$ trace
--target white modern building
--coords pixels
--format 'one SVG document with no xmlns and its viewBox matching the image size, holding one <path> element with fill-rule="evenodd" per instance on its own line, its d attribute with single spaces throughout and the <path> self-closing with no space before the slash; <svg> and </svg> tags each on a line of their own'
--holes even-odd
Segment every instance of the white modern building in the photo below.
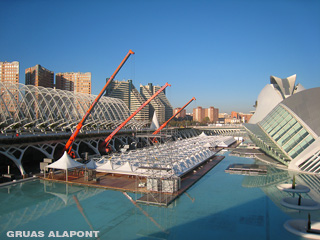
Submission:
<svg viewBox="0 0 320 240">
<path fill-rule="evenodd" d="M 256 105 L 256 111 L 249 123 L 245 125 L 250 137 L 263 151 L 288 167 L 288 169 L 297 170 L 315 173 L 320 173 L 320 110 L 319 106 L 320 98 L 320 87 L 309 89 L 305 89 L 299 84 L 295 86 L 296 75 L 283 79 L 271 76 L 270 84 L 263 88 L 258 97 Z"/>
</svg>

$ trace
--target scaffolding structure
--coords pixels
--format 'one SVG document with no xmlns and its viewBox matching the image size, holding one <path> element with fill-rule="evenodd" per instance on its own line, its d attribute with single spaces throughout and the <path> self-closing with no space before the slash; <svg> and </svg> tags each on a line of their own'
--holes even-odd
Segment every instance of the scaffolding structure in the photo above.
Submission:
<svg viewBox="0 0 320 240">
<path fill-rule="evenodd" d="M 223 141 L 228 141 L 227 137 L 215 136 L 208 136 L 202 134 L 196 137 L 178 140 L 161 144 L 155 144 L 151 146 L 139 149 L 117 153 L 97 159 L 97 171 L 104 172 L 132 177 L 135 177 L 136 197 L 136 201 L 150 204 L 163 205 L 167 206 L 177 195 L 181 186 L 181 178 L 188 173 L 193 171 L 214 155 L 216 154 L 216 147 L 220 145 Z"/>
</svg>

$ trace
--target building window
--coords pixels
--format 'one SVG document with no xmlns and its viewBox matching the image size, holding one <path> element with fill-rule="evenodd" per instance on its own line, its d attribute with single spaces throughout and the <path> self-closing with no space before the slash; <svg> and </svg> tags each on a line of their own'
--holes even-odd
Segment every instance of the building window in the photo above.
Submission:
<svg viewBox="0 0 320 240">
<path fill-rule="evenodd" d="M 311 144 L 315 141 L 315 140 L 309 132 L 284 108 L 279 104 L 275 109 L 271 111 L 265 119 L 259 123 L 260 126 L 278 145 L 280 147 L 292 158 L 296 157 L 305 149 Z"/>
</svg>

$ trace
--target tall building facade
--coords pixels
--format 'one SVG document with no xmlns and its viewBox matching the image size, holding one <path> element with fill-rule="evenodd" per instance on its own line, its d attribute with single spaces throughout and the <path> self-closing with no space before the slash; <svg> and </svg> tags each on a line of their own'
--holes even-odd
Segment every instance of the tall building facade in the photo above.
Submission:
<svg viewBox="0 0 320 240">
<path fill-rule="evenodd" d="M 165 106 L 162 102 L 157 95 L 149 104 L 149 119 L 152 119 L 154 112 L 156 112 L 156 114 L 159 124 L 161 124 L 165 122 L 166 120 L 165 116 L 166 116 L 165 112 L 166 112 Z M 140 93 L 144 98 L 146 100 L 150 98 L 154 93 L 154 89 L 152 83 L 148 83 L 150 84 L 143 86 L 144 85 L 140 85 Z"/>
<path fill-rule="evenodd" d="M 122 99 L 126 104 L 132 113 L 135 111 L 145 102 L 157 91 L 162 87 L 159 86 L 155 86 L 151 83 L 144 86 L 140 85 L 140 93 L 133 84 L 131 80 L 123 81 L 119 81 L 115 80 L 110 83 L 106 90 L 106 96 Z M 170 118 L 173 114 L 173 109 L 171 105 L 164 92 L 161 92 L 146 106 L 135 116 L 135 120 L 151 120 L 156 111 L 156 116 L 159 123 L 163 123 Z"/>
<path fill-rule="evenodd" d="M 90 72 L 84 73 L 76 72 L 78 73 L 72 72 L 67 72 L 65 73 L 57 73 L 56 76 L 56 88 L 58 89 L 71 91 L 75 93 L 78 93 L 91 94 L 91 74 Z"/>
<path fill-rule="evenodd" d="M 0 88 L 1 110 L 5 110 L 2 108 L 7 108 L 6 110 L 11 111 L 9 112 L 15 111 L 16 108 L 18 104 L 19 98 L 19 94 L 17 90 L 13 87 L 19 85 L 19 62 L 15 61 L 12 62 L 0 62 L 0 81 L 3 85 L 4 86 Z M 15 101 L 11 100 L 15 99 Z"/>
<path fill-rule="evenodd" d="M 115 80 L 110 83 L 106 90 L 106 92 L 105 96 L 107 96 L 122 99 L 126 105 L 127 105 L 130 110 L 131 114 L 132 113 L 138 109 L 146 100 L 141 96 L 139 92 L 135 87 L 132 82 L 132 80 L 124 81 L 119 81 Z M 147 105 L 135 115 L 135 119 L 138 120 L 149 120 L 149 105 Z"/>
<path fill-rule="evenodd" d="M 205 117 L 205 113 L 202 107 L 196 107 L 198 108 L 194 108 L 193 111 L 193 121 L 202 122 Z"/>
<path fill-rule="evenodd" d="M 166 121 L 172 117 L 173 113 L 173 108 L 170 103 L 166 96 L 166 90 L 165 88 L 162 92 L 161 91 L 157 97 L 161 102 L 164 105 L 165 109 L 165 121 Z M 153 94 L 159 90 L 160 90 L 161 86 L 153 86 Z"/>
<path fill-rule="evenodd" d="M 180 108 L 176 108 L 173 110 L 173 114 L 175 114 L 179 111 L 181 110 L 182 111 L 180 113 L 176 115 L 176 118 L 185 118 L 186 116 L 186 109 L 180 110 L 182 109 Z"/>
<path fill-rule="evenodd" d="M 4 83 L 3 84 L 7 83 L 18 84 L 19 82 L 19 62 L 15 61 L 11 62 L 0 62 L 0 82 Z"/>
<path fill-rule="evenodd" d="M 30 85 L 46 87 L 53 88 L 54 86 L 54 72 L 47 69 L 38 64 L 39 65 L 25 69 L 25 83 L 26 85 Z"/>
<path fill-rule="evenodd" d="M 219 109 L 217 108 L 212 107 L 206 108 L 198 107 L 193 109 L 193 121 L 201 122 L 205 120 L 206 116 L 207 118 L 208 116 L 209 122 L 214 123 L 216 123 L 219 119 Z"/>
</svg>

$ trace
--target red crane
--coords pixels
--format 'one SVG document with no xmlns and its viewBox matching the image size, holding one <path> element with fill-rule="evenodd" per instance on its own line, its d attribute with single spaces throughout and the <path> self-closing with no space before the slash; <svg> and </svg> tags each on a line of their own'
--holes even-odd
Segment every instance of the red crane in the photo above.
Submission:
<svg viewBox="0 0 320 240">
<path fill-rule="evenodd" d="M 83 125 L 87 119 L 93 109 L 97 103 L 108 86 L 120 70 L 131 54 L 133 54 L 135 53 L 131 50 L 129 50 L 129 51 L 116 70 L 113 74 L 109 79 L 103 88 L 90 107 L 82 119 L 78 124 L 75 130 L 69 139 L 64 148 L 63 151 L 68 151 L 68 154 L 73 157 L 75 157 L 75 153 L 72 150 L 72 145 L 76 138 Z"/>
<path fill-rule="evenodd" d="M 101 150 L 105 150 L 107 153 L 111 151 L 110 147 L 108 146 L 111 140 L 116 133 L 130 121 L 133 117 L 149 103 L 161 92 L 168 86 L 172 86 L 171 85 L 167 83 L 162 87 L 152 96 L 144 103 L 133 113 L 121 124 L 102 142 L 100 146 Z"/>
<path fill-rule="evenodd" d="M 186 104 L 177 112 L 168 120 L 164 123 L 154 132 L 153 131 L 153 135 L 157 134 L 165 127 L 166 127 L 167 124 L 177 115 L 186 107 L 194 100 L 196 100 L 194 96 L 190 101 Z"/>
</svg>

